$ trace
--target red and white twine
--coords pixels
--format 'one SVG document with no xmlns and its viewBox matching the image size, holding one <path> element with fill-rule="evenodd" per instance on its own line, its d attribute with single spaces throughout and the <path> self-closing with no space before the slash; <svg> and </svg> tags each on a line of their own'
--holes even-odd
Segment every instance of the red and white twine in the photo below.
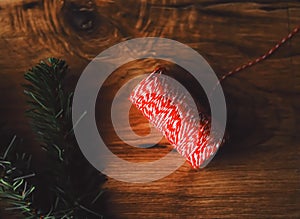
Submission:
<svg viewBox="0 0 300 219">
<path fill-rule="evenodd" d="M 163 69 L 158 69 L 152 73 L 135 87 L 130 96 L 130 100 L 143 114 L 150 122 L 155 127 L 159 130 L 174 147 L 194 168 L 198 168 L 204 165 L 216 152 L 220 145 L 219 143 L 215 143 L 210 134 L 210 117 L 201 112 L 199 114 L 192 97 L 181 87 L 177 85 L 172 81 L 162 75 Z"/>
<path fill-rule="evenodd" d="M 204 166 L 211 159 L 218 149 L 220 145 L 216 139 L 211 139 L 210 131 L 211 125 L 211 121 L 210 117 L 202 112 L 198 113 L 197 108 L 191 106 L 193 99 L 177 86 L 176 86 L 161 75 L 163 73 L 163 69 L 156 70 L 143 80 L 135 87 L 130 96 L 130 100 L 143 114 L 166 138 L 183 157 L 190 163 L 193 168 L 198 168 Z M 299 27 L 296 27 L 285 37 L 266 53 L 258 58 L 234 69 L 220 78 L 219 83 L 228 77 L 260 62 L 264 60 L 274 53 L 277 49 L 294 36 L 300 29 Z"/>
<path fill-rule="evenodd" d="M 248 62 L 248 63 L 242 65 L 227 73 L 220 78 L 220 83 L 228 77 L 243 70 L 256 64 L 264 60 L 270 56 L 280 47 L 284 44 L 295 35 L 300 31 L 300 26 L 296 27 L 287 35 L 287 36 L 283 38 L 268 51 L 264 54 L 256 59 Z"/>
</svg>

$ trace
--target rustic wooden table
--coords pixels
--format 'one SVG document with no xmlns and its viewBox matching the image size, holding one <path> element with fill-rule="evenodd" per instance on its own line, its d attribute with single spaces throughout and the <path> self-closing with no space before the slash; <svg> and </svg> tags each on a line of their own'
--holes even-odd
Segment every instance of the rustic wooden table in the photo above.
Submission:
<svg viewBox="0 0 300 219">
<path fill-rule="evenodd" d="M 33 137 L 23 113 L 25 108 L 22 86 L 19 84 L 24 83 L 23 73 L 42 59 L 53 56 L 65 59 L 70 66 L 69 83 L 73 86 L 88 62 L 105 49 L 119 42 L 137 37 L 153 36 L 170 38 L 189 45 L 203 55 L 219 77 L 239 65 L 256 58 L 270 48 L 279 40 L 300 23 L 300 4 L 299 0 L 229 1 L 208 0 L 154 1 L 120 1 L 98 0 L 92 1 L 68 0 L 64 1 L 54 0 L 45 1 L 29 0 L 0 0 L 0 65 L 1 69 L 0 92 L 0 124 L 28 141 L 33 142 Z M 108 190 L 107 205 L 106 211 L 110 218 L 300 218 L 300 212 L 300 116 L 299 112 L 300 78 L 300 35 L 297 35 L 268 60 L 242 72 L 225 81 L 223 86 L 228 108 L 228 124 L 229 140 L 206 169 L 198 171 L 192 170 L 187 163 L 170 175 L 155 182 L 144 184 L 132 184 L 109 179 L 105 186 Z M 113 152 L 125 159 L 142 161 L 153 160 L 163 156 L 171 149 L 165 142 L 159 147 L 144 149 L 134 149 L 127 146 L 114 136 L 111 127 L 105 128 L 107 114 L 110 110 L 102 103 L 97 104 L 99 129 L 110 143 Z M 149 72 L 157 63 L 152 60 L 144 60 L 128 64 L 119 68 L 105 85 L 102 97 L 108 103 L 112 98 L 112 94 L 128 77 Z M 148 132 L 148 126 L 139 113 L 133 109 L 131 113 L 132 125 L 135 131 L 142 135 Z M 182 81 L 188 81 L 187 77 L 182 77 Z"/>
</svg>

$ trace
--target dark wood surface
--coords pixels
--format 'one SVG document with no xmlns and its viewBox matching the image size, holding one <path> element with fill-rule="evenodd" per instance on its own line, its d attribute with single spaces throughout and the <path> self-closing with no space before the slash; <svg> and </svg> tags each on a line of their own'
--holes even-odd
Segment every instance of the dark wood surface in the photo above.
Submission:
<svg viewBox="0 0 300 219">
<path fill-rule="evenodd" d="M 68 77 L 69 83 L 73 86 L 88 62 L 105 49 L 119 42 L 132 38 L 150 36 L 171 38 L 191 46 L 206 58 L 218 76 L 260 55 L 270 48 L 294 27 L 300 24 L 300 2 L 296 0 L 221 1 L 217 0 L 149 1 L 111 1 L 107 0 L 89 1 L 41 1 L 1 0 L 0 5 L 0 70 L 0 124 L 33 143 L 33 137 L 23 113 L 25 108 L 22 86 L 24 71 L 46 57 L 53 56 L 65 59 L 70 64 L 71 72 Z M 187 163 L 166 178 L 147 184 L 131 184 L 109 179 L 105 186 L 108 190 L 107 213 L 115 218 L 300 218 L 300 141 L 299 136 L 300 126 L 299 105 L 300 85 L 300 35 L 297 35 L 269 59 L 226 80 L 223 85 L 228 108 L 228 124 L 229 140 L 205 169 L 198 171 L 192 170 Z M 136 149 L 128 147 L 114 136 L 112 128 L 100 125 L 110 121 L 103 120 L 109 111 L 105 104 L 97 104 L 99 131 L 103 132 L 113 152 L 124 159 L 142 161 L 152 160 L 163 156 L 170 149 L 165 141 L 160 148 Z M 103 97 L 108 103 L 112 100 L 112 95 L 128 77 L 149 72 L 158 63 L 152 60 L 145 60 L 127 64 L 119 68 L 107 82 L 104 88 Z M 131 115 L 133 130 L 142 135 L 149 131 L 146 121 L 133 108 Z M 174 70 L 180 75 L 186 75 L 178 70 Z"/>
</svg>

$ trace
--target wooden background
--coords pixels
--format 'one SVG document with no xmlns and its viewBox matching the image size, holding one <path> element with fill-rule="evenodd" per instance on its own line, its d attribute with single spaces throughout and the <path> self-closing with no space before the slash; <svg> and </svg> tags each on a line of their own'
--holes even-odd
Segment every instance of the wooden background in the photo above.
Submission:
<svg viewBox="0 0 300 219">
<path fill-rule="evenodd" d="M 189 45 L 203 55 L 219 77 L 239 65 L 256 58 L 270 48 L 294 27 L 300 24 L 300 0 L 271 0 L 237 1 L 230 0 L 128 1 L 97 0 L 93 1 L 68 0 L 64 1 L 46 0 L 42 1 L 30 0 L 0 0 L 0 93 L 0 125 L 25 138 L 32 146 L 33 153 L 38 154 L 33 137 L 23 113 L 25 108 L 22 86 L 24 71 L 46 57 L 53 56 L 66 59 L 71 69 L 67 82 L 73 87 L 85 66 L 98 54 L 105 49 L 119 42 L 132 38 L 150 36 L 170 38 Z M 280 49 L 276 54 L 266 61 L 242 72 L 225 81 L 223 86 L 228 108 L 228 125 L 229 139 L 213 160 L 205 169 L 198 171 L 192 170 L 187 163 L 166 178 L 148 184 L 132 184 L 109 179 L 105 186 L 108 190 L 106 214 L 113 218 L 300 218 L 300 212 L 300 124 L 299 104 L 300 86 L 300 33 Z M 107 117 L 109 107 L 97 102 L 97 117 L 100 131 L 109 143 L 112 151 L 122 158 L 134 161 L 148 161 L 164 156 L 171 148 L 164 142 L 154 148 L 138 149 L 127 146 L 114 135 L 108 120 L 100 120 Z M 103 89 L 102 98 L 109 103 L 113 97 L 112 95 L 128 78 L 151 71 L 158 62 L 150 59 L 127 64 L 119 68 L 107 82 Z M 138 134 L 143 135 L 149 131 L 146 122 L 136 110 L 132 109 L 130 116 L 133 128 Z M 183 83 L 189 81 L 183 72 L 171 66 L 181 77 Z"/>
</svg>

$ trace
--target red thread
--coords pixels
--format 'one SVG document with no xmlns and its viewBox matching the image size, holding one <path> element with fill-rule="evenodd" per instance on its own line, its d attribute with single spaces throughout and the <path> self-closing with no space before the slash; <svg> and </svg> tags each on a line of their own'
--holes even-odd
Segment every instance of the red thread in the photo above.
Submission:
<svg viewBox="0 0 300 219">
<path fill-rule="evenodd" d="M 180 130 L 181 124 L 181 120 L 177 107 L 170 102 L 172 101 L 166 98 L 165 98 L 161 95 L 154 93 L 145 93 L 145 95 L 143 95 L 139 96 L 135 102 L 135 106 L 140 110 L 141 110 L 143 114 L 148 120 L 152 121 L 156 115 L 164 115 L 168 114 L 169 116 L 165 117 L 166 126 L 165 127 L 162 131 L 163 133 L 169 141 L 170 143 L 176 145 L 178 142 L 178 135 Z M 153 123 L 158 123 L 154 121 L 153 121 Z"/>
<path fill-rule="evenodd" d="M 193 168 L 199 168 L 206 164 L 211 159 L 221 145 L 215 141 L 210 141 L 210 129 L 211 121 L 208 116 L 201 112 L 199 113 L 200 119 L 198 120 L 193 115 L 198 114 L 197 110 L 190 109 L 189 105 L 190 103 L 184 92 L 163 78 L 161 74 L 164 70 L 161 68 L 156 68 L 154 72 L 140 83 L 133 91 L 130 96 L 130 100 L 143 114 L 158 130 L 160 130 L 167 139 L 186 160 L 190 163 Z M 292 32 L 278 42 L 274 47 L 258 58 L 238 67 L 221 77 L 217 85 L 228 77 L 260 62 L 264 60 L 274 53 L 276 50 L 296 34 L 300 28 L 296 27 Z"/>
<path fill-rule="evenodd" d="M 287 36 L 283 38 L 272 48 L 264 54 L 258 58 L 247 63 L 243 65 L 238 67 L 222 76 L 219 83 L 226 79 L 228 77 L 239 72 L 256 64 L 264 60 L 270 56 L 277 50 L 285 43 L 294 36 L 300 31 L 300 26 L 296 27 L 287 35 Z"/>
<path fill-rule="evenodd" d="M 210 134 L 210 118 L 201 112 L 199 114 L 196 105 L 195 105 L 194 109 L 191 105 L 192 98 L 186 94 L 184 90 L 162 75 L 162 69 L 156 69 L 152 74 L 143 80 L 135 87 L 130 96 L 130 100 L 143 114 L 150 122 L 155 127 L 160 131 L 179 153 L 190 163 L 193 168 L 198 168 L 204 166 L 211 159 L 218 149 L 220 145 Z"/>
</svg>

